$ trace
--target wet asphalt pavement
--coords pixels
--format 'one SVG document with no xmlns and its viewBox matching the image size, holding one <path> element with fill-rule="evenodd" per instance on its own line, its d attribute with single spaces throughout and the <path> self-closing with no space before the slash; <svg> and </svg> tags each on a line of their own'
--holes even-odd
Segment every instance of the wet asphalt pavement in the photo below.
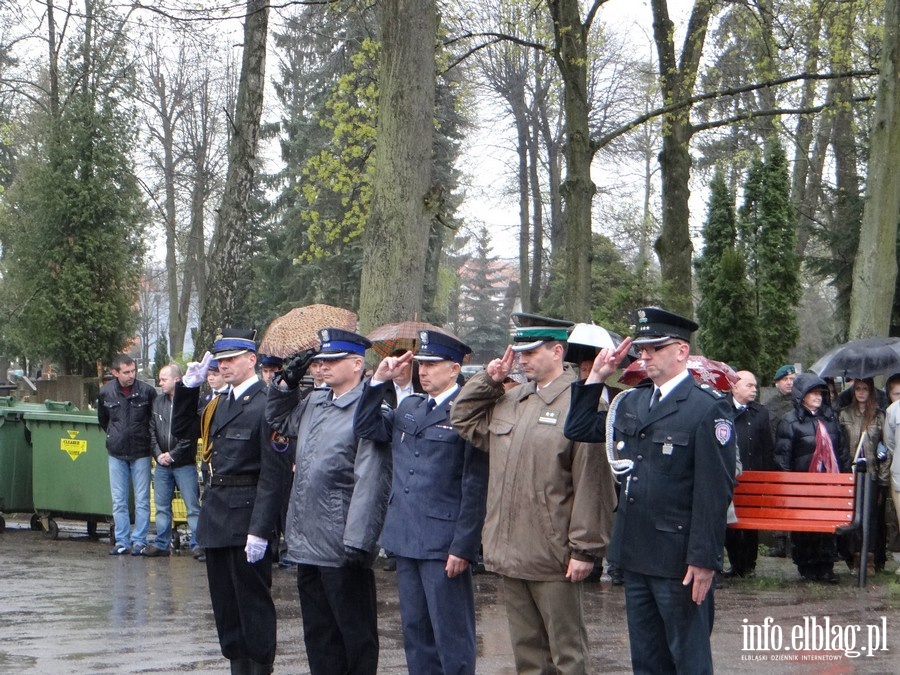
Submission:
<svg viewBox="0 0 900 675">
<path fill-rule="evenodd" d="M 220 655 L 208 596 L 204 566 L 187 555 L 153 559 L 108 555 L 109 541 L 88 539 L 83 524 L 62 521 L 59 540 L 29 529 L 27 519 L 7 516 L 7 530 L 0 535 L 0 673 L 56 674 L 228 672 L 228 664 Z M 716 619 L 713 637 L 714 662 L 718 673 L 899 673 L 900 665 L 900 578 L 893 574 L 896 562 L 889 562 L 888 573 L 877 575 L 864 590 L 857 589 L 844 565 L 835 565 L 842 578 L 838 587 L 797 581 L 796 571 L 787 559 L 760 558 L 757 578 L 735 581 L 716 592 Z M 630 665 L 622 589 L 603 582 L 587 585 L 585 609 L 592 655 L 592 673 L 628 673 Z M 476 575 L 479 674 L 514 674 L 500 580 L 495 575 Z M 307 673 L 294 571 L 276 568 L 272 585 L 280 622 L 275 673 L 298 675 Z M 377 567 L 381 673 L 406 673 L 394 575 Z"/>
</svg>

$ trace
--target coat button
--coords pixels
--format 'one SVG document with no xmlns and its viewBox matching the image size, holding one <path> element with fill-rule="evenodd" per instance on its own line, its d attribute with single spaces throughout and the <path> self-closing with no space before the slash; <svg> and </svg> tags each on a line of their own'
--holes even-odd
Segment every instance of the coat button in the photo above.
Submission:
<svg viewBox="0 0 900 675">
<path fill-rule="evenodd" d="M 683 530 L 683 526 L 682 525 L 678 525 L 677 528 L 679 531 Z"/>
<path fill-rule="evenodd" d="M 409 472 L 410 475 L 413 475 L 414 474 L 414 470 L 412 469 L 410 469 Z"/>
<path fill-rule="evenodd" d="M 414 454 L 415 457 L 419 457 L 420 455 L 420 454 L 417 450 Z"/>
<path fill-rule="evenodd" d="M 404 491 L 407 495 L 409 492 L 409 488 L 405 488 Z"/>
<path fill-rule="evenodd" d="M 645 439 L 646 438 L 646 434 L 645 433 L 641 433 L 640 436 L 641 439 Z"/>
<path fill-rule="evenodd" d="M 630 503 L 634 503 L 634 501 L 635 501 L 633 497 L 629 497 L 628 502 Z"/>
<path fill-rule="evenodd" d="M 632 475 L 631 479 L 632 477 L 633 482 L 637 482 L 639 478 L 637 475 Z"/>
<path fill-rule="evenodd" d="M 641 461 L 643 460 L 643 456 L 644 455 L 640 454 L 635 458 L 639 461 Z"/>
</svg>

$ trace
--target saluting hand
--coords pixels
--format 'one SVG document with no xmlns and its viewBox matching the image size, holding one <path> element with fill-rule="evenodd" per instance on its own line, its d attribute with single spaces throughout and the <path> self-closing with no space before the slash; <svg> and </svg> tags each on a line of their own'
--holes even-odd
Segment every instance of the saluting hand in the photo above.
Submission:
<svg viewBox="0 0 900 675">
<path fill-rule="evenodd" d="M 626 337 L 613 351 L 606 348 L 602 349 L 595 359 L 592 366 L 591 372 L 585 382 L 587 384 L 602 382 L 614 372 L 627 354 L 632 344 L 632 337 Z"/>
<path fill-rule="evenodd" d="M 412 351 L 408 351 L 398 357 L 386 357 L 380 362 L 372 379 L 377 382 L 383 382 L 394 379 L 403 372 L 406 366 L 412 362 L 414 357 Z"/>
<path fill-rule="evenodd" d="M 486 370 L 487 374 L 493 381 L 498 383 L 503 382 L 513 369 L 515 364 L 515 353 L 510 345 L 507 347 L 503 357 L 498 359 L 494 359 L 487 365 Z"/>
</svg>

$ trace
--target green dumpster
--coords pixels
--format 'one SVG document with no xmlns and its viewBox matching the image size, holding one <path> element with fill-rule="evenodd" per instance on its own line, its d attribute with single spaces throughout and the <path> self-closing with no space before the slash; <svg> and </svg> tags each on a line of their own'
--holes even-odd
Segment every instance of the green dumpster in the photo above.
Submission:
<svg viewBox="0 0 900 675">
<path fill-rule="evenodd" d="M 2 396 L 0 400 L 0 512 L 11 513 L 34 513 L 32 485 L 32 448 L 30 443 L 28 430 L 23 420 L 25 411 L 46 410 L 44 404 L 23 403 L 10 396 Z M 0 514 L 0 532 L 5 529 L 5 519 Z"/>
<path fill-rule="evenodd" d="M 109 481 L 106 436 L 100 427 L 95 411 L 78 411 L 68 403 L 63 404 L 47 402 L 47 410 L 25 412 L 25 423 L 31 433 L 33 456 L 33 489 L 34 507 L 49 535 L 55 539 L 59 530 L 55 518 L 86 520 L 89 535 L 96 536 L 97 521 L 110 522 L 112 517 L 112 501 Z"/>
</svg>

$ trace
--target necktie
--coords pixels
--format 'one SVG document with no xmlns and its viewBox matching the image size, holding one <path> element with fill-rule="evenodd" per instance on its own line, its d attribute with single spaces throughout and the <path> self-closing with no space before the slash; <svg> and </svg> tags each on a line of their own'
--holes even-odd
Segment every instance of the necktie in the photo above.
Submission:
<svg viewBox="0 0 900 675">
<path fill-rule="evenodd" d="M 434 398 L 430 398 L 427 400 L 426 407 L 426 414 L 431 413 L 434 409 L 436 405 L 436 401 Z"/>
<path fill-rule="evenodd" d="M 650 405 L 649 409 L 651 410 L 658 404 L 661 399 L 661 391 L 659 388 L 655 388 L 654 392 L 652 396 Z"/>
</svg>

